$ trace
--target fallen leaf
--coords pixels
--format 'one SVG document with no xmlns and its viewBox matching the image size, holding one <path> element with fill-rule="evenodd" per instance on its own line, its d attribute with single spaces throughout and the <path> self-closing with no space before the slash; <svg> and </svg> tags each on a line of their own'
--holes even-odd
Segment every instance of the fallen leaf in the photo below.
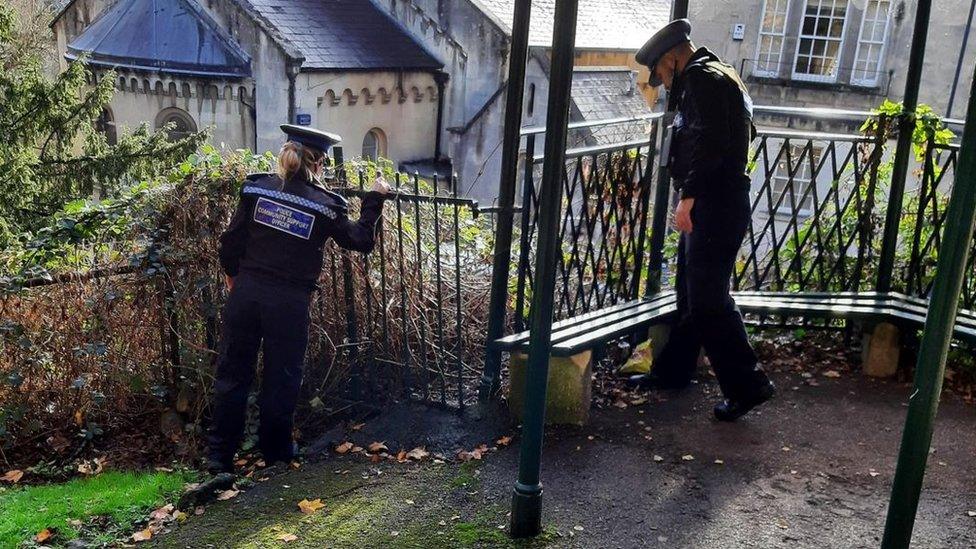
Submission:
<svg viewBox="0 0 976 549">
<path fill-rule="evenodd" d="M 511 442 L 513 437 L 509 436 L 503 436 L 496 441 L 497 446 L 508 446 Z"/>
<path fill-rule="evenodd" d="M 289 533 L 282 533 L 275 538 L 280 541 L 288 543 L 293 542 L 298 540 L 298 537 L 296 535 Z"/>
<path fill-rule="evenodd" d="M 235 466 L 239 467 L 243 467 L 248 464 L 248 460 L 246 459 L 240 459 L 235 462 Z"/>
<path fill-rule="evenodd" d="M 317 499 L 313 500 L 303 499 L 302 501 L 298 502 L 298 506 L 301 512 L 305 514 L 313 514 L 326 506 L 322 503 L 321 499 Z"/>
<path fill-rule="evenodd" d="M 681 459 L 684 461 L 692 461 L 695 459 L 693 455 L 689 454 L 685 455 L 683 455 Z"/>
<path fill-rule="evenodd" d="M 339 454 L 345 454 L 353 448 L 353 444 L 350 442 L 346 442 L 339 445 L 335 448 L 335 452 Z"/>
<path fill-rule="evenodd" d="M 84 418 L 83 413 L 81 409 L 77 409 L 74 415 L 74 419 L 75 423 L 78 427 L 81 427 L 84 423 Z"/>
<path fill-rule="evenodd" d="M 0 480 L 7 482 L 16 484 L 21 480 L 24 475 L 23 471 L 19 470 L 11 470 L 6 473 L 3 477 L 0 477 Z"/>
<path fill-rule="evenodd" d="M 367 450 L 371 453 L 389 452 L 389 448 L 385 444 L 384 442 L 374 442 L 368 446 Z"/>
<path fill-rule="evenodd" d="M 354 446 L 350 451 L 353 453 L 359 453 L 364 451 L 365 450 L 361 447 L 359 446 Z"/>
<path fill-rule="evenodd" d="M 374 454 L 370 455 L 370 462 L 373 463 L 378 463 L 383 460 L 383 456 L 379 454 Z"/>
<path fill-rule="evenodd" d="M 405 454 L 407 458 L 419 461 L 422 460 L 430 455 L 423 447 L 418 447 Z"/>
<path fill-rule="evenodd" d="M 205 512 L 205 507 L 201 506 L 199 506 L 194 509 L 194 515 L 199 516 L 204 514 Z"/>
<path fill-rule="evenodd" d="M 614 406 L 621 409 L 625 409 L 628 408 L 628 404 L 626 402 L 620 401 L 615 401 Z"/>
<path fill-rule="evenodd" d="M 366 423 L 360 423 L 358 424 L 353 425 L 349 428 L 354 431 L 358 431 L 365 427 Z"/>
<path fill-rule="evenodd" d="M 724 461 L 720 459 L 716 459 L 715 461 L 714 459 L 714 463 L 718 465 L 723 465 L 724 463 Z"/>
<path fill-rule="evenodd" d="M 133 534 L 131 538 L 134 543 L 142 542 L 150 540 L 152 537 L 152 532 L 150 528 L 146 528 L 145 530 L 139 531 Z"/>
<path fill-rule="evenodd" d="M 664 458 L 662 456 L 658 455 L 654 455 L 652 459 L 656 462 L 663 462 L 664 460 Z"/>
<path fill-rule="evenodd" d="M 181 511 L 176 511 L 173 515 L 173 519 L 179 522 L 183 522 L 188 518 L 187 514 Z"/>
<path fill-rule="evenodd" d="M 222 501 L 229 500 L 237 496 L 241 492 L 238 490 L 231 489 L 223 491 L 218 495 L 217 500 Z"/>
<path fill-rule="evenodd" d="M 32 539 L 37 543 L 43 543 L 52 538 L 54 534 L 52 530 L 48 528 L 45 529 L 37 533 Z"/>
<path fill-rule="evenodd" d="M 153 511 L 150 515 L 150 520 L 164 520 L 170 517 L 175 507 L 171 504 L 165 506 L 157 509 Z"/>
<path fill-rule="evenodd" d="M 976 517 L 976 511 L 968 511 L 967 514 L 970 517 Z"/>
<path fill-rule="evenodd" d="M 782 447 L 782 449 L 783 452 L 787 452 L 791 451 L 791 448 L 787 446 Z"/>
<path fill-rule="evenodd" d="M 397 455 L 396 459 L 399 463 L 403 463 L 407 461 L 407 452 L 404 450 L 400 450 Z"/>
<path fill-rule="evenodd" d="M 577 526 L 574 526 L 574 530 L 578 531 L 582 531 L 585 529 L 581 526 L 579 525 L 575 525 Z"/>
<path fill-rule="evenodd" d="M 90 461 L 84 461 L 79 464 L 77 470 L 80 473 L 87 476 L 99 475 L 103 471 L 107 461 L 105 457 L 101 457 Z"/>
<path fill-rule="evenodd" d="M 404 502 L 408 505 L 414 505 L 415 503 L 415 501 L 410 499 L 408 499 Z"/>
<path fill-rule="evenodd" d="M 638 406 L 646 403 L 649 400 L 645 397 L 637 397 L 639 398 L 632 399 L 630 402 L 631 405 Z"/>
<path fill-rule="evenodd" d="M 840 373 L 834 370 L 830 370 L 823 373 L 823 376 L 829 378 L 837 378 L 842 377 Z"/>
</svg>

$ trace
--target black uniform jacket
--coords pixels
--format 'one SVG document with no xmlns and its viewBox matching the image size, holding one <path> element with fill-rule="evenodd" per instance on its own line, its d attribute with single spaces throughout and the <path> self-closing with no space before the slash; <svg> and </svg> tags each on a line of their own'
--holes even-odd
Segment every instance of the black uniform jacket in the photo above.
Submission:
<svg viewBox="0 0 976 549">
<path fill-rule="evenodd" d="M 732 67 L 722 62 L 706 48 L 699 48 L 692 56 L 680 75 L 676 77 L 673 89 L 678 102 L 671 147 L 671 171 L 675 186 L 680 192 L 682 198 L 692 198 L 704 195 L 722 195 L 734 190 L 748 189 L 751 183 L 747 171 L 750 140 L 755 136 L 752 121 L 752 101 L 743 83 Z"/>
<path fill-rule="evenodd" d="M 219 257 L 222 268 L 230 276 L 234 278 L 240 271 L 268 275 L 280 280 L 313 289 L 321 271 L 323 262 L 323 247 L 329 238 L 334 239 L 338 245 L 346 249 L 368 253 L 374 248 L 376 223 L 382 212 L 384 197 L 378 193 L 370 192 L 364 199 L 359 220 L 353 223 L 347 218 L 348 208 L 346 200 L 339 195 L 298 177 L 283 183 L 277 175 L 260 174 L 249 176 L 242 188 L 240 201 L 228 227 L 220 238 Z"/>
</svg>

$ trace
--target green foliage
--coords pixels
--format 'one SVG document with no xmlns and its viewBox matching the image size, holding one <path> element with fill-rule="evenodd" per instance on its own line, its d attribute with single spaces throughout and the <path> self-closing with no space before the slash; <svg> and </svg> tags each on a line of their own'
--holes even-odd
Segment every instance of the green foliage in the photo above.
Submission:
<svg viewBox="0 0 976 549">
<path fill-rule="evenodd" d="M 15 244 L 13 234 L 37 230 L 68 201 L 98 195 L 111 198 L 120 189 L 164 172 L 194 150 L 203 142 L 205 134 L 170 143 L 164 131 L 153 133 L 145 124 L 130 134 L 120 136 L 117 144 L 110 147 L 104 135 L 97 130 L 97 122 L 112 96 L 116 79 L 113 72 L 95 75 L 82 61 L 71 63 L 65 71 L 52 78 L 44 70 L 44 59 L 36 49 L 24 46 L 26 21 L 6 5 L 0 5 L 0 110 L 0 171 L 4 179 L 4 191 L 0 197 L 0 248 Z"/>
<path fill-rule="evenodd" d="M 784 281 L 787 290 L 799 290 L 800 276 L 814 271 L 817 265 L 834 265 L 843 261 L 846 265 L 847 278 L 835 277 L 829 290 L 850 289 L 843 286 L 855 276 L 869 284 L 877 278 L 878 259 L 874 242 L 870 243 L 860 273 L 853 273 L 858 258 L 850 254 L 857 249 L 856 241 L 845 256 L 837 245 L 816 248 L 816 228 L 833 227 L 839 217 L 841 235 L 853 235 L 860 229 L 862 223 L 867 222 L 874 239 L 880 238 L 884 228 L 884 215 L 893 172 L 894 155 L 888 155 L 879 163 L 877 181 L 873 197 L 869 197 L 869 177 L 864 177 L 856 191 L 862 204 L 872 199 L 875 206 L 870 219 L 862 219 L 854 206 L 839 212 L 834 202 L 823 203 L 817 216 L 805 220 L 798 229 L 797 237 L 786 239 L 780 257 L 784 264 L 798 264 L 789 280 Z M 929 106 L 922 104 L 916 110 L 911 140 L 917 162 L 925 162 L 930 145 L 947 145 L 955 136 Z M 920 232 L 923 243 L 936 229 L 916 215 L 920 200 L 919 193 L 907 193 L 903 208 L 904 214 L 899 225 L 899 242 L 907 243 L 913 242 L 916 231 Z M 880 131 L 886 143 L 893 125 L 890 121 L 903 113 L 902 104 L 885 100 L 877 110 L 879 117 L 869 118 L 861 127 L 862 132 L 872 136 Z M 896 249 L 896 269 L 904 269 L 911 259 L 912 249 L 911 245 L 902 245 Z M 852 167 L 832 184 L 836 187 L 854 183 Z M 943 211 L 948 199 L 944 194 L 935 192 L 939 211 Z M 933 248 L 923 260 L 934 265 L 937 251 Z M 933 166 L 937 176 L 940 167 Z M 885 118 L 886 126 L 879 126 Z"/>
<path fill-rule="evenodd" d="M 60 484 L 0 490 L 0 547 L 16 547 L 46 528 L 57 531 L 56 541 L 61 542 L 77 538 L 81 532 L 77 521 L 84 523 L 96 516 L 109 516 L 109 525 L 97 527 L 106 538 L 98 541 L 113 542 L 112 529 L 124 531 L 154 507 L 179 494 L 186 479 L 183 475 L 160 473 L 107 472 L 91 478 L 79 479 Z"/>
</svg>

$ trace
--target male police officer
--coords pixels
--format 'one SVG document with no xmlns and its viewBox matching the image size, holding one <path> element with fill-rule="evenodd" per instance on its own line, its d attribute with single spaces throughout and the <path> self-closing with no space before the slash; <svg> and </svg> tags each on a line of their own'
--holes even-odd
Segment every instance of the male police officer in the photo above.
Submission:
<svg viewBox="0 0 976 549">
<path fill-rule="evenodd" d="M 680 18 L 656 33 L 637 54 L 637 61 L 651 68 L 650 85 L 665 87 L 677 100 L 677 112 L 673 123 L 669 160 L 674 185 L 681 195 L 674 217 L 680 236 L 677 273 L 678 319 L 651 375 L 635 376 L 630 381 L 643 387 L 680 388 L 690 384 L 702 347 L 715 371 L 725 398 L 713 411 L 719 420 L 734 421 L 756 406 L 772 398 L 775 389 L 757 362 L 757 358 L 747 338 L 740 312 L 730 296 L 730 282 L 736 256 L 751 220 L 750 179 L 746 173 L 749 144 L 753 136 L 751 98 L 737 73 L 705 48 L 695 49 L 690 38 L 691 24 Z"/>
</svg>

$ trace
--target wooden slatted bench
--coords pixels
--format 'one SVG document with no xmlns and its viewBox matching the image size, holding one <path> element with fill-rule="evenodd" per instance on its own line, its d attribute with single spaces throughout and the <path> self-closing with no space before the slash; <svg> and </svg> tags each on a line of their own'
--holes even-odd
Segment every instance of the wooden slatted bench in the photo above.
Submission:
<svg viewBox="0 0 976 549">
<path fill-rule="evenodd" d="M 625 302 L 556 322 L 552 326 L 548 413 L 551 421 L 558 423 L 586 423 L 589 409 L 592 350 L 612 341 L 669 321 L 676 313 L 676 296 L 672 291 L 649 298 Z M 918 329 L 924 325 L 928 307 L 927 300 L 898 293 L 798 293 L 741 291 L 732 294 L 743 313 L 782 318 L 800 317 L 804 318 L 849 319 L 891 324 L 896 328 L 879 337 L 884 343 L 874 344 L 880 333 L 874 332 L 865 364 L 866 371 L 874 375 L 892 375 L 897 367 L 898 357 L 897 329 Z M 523 385 L 530 332 L 524 331 L 491 342 L 491 348 L 511 353 L 511 388 L 509 404 L 516 416 L 522 409 Z M 959 310 L 954 331 L 955 338 L 976 342 L 976 311 Z"/>
<path fill-rule="evenodd" d="M 860 293 L 803 293 L 742 291 L 732 293 L 739 307 L 745 313 L 784 317 L 829 318 L 887 321 L 897 325 L 922 327 L 928 310 L 926 300 L 897 293 L 864 292 Z M 552 327 L 551 352 L 553 356 L 567 357 L 670 320 L 676 312 L 676 298 L 674 292 L 665 292 L 651 298 L 630 301 L 556 322 Z M 960 309 L 954 332 L 957 338 L 976 342 L 976 313 Z M 494 341 L 490 346 L 495 349 L 510 352 L 528 352 L 529 332 L 523 331 Z"/>
</svg>

